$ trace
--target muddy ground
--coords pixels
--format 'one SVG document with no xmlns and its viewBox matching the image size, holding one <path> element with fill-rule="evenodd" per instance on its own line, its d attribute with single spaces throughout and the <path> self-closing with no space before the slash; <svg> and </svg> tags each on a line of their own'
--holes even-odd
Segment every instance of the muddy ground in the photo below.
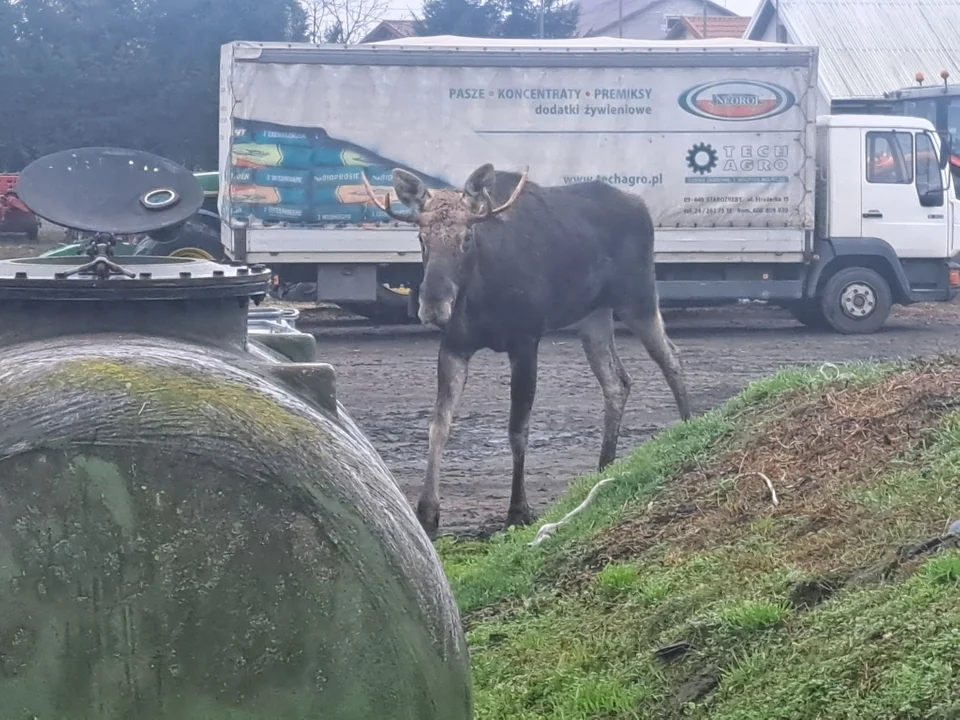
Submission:
<svg viewBox="0 0 960 720">
<path fill-rule="evenodd" d="M 754 306 L 666 313 L 669 333 L 681 350 L 696 413 L 716 407 L 752 381 L 788 365 L 918 356 L 960 350 L 960 305 L 927 305 L 898 309 L 883 331 L 875 335 L 848 337 L 806 330 L 782 311 Z M 320 358 L 337 367 L 339 396 L 377 448 L 412 502 L 416 501 L 425 468 L 427 429 L 435 392 L 436 332 L 420 326 L 376 327 L 329 310 L 304 314 L 302 328 L 317 335 Z M 503 521 L 509 496 L 511 458 L 507 437 L 509 369 L 505 357 L 484 351 L 474 358 L 443 465 L 441 485 L 441 532 L 484 533 Z M 598 384 L 588 368 L 575 333 L 557 333 L 544 339 L 541 348 L 538 394 L 531 423 L 527 468 L 529 500 L 538 511 L 566 489 L 572 478 L 595 469 L 600 445 L 602 403 Z M 667 384 L 640 345 L 626 330 L 618 331 L 619 352 L 635 383 L 622 425 L 619 456 L 678 418 Z M 44 249 L 7 239 L 0 242 L 0 256 L 24 256 Z M 47 243 L 62 239 L 48 236 Z"/>
<path fill-rule="evenodd" d="M 723 403 L 750 382 L 789 365 L 917 356 L 960 350 L 960 305 L 899 308 L 884 330 L 873 336 L 846 337 L 806 330 L 782 311 L 754 306 L 666 313 L 668 330 L 680 349 L 697 414 Z M 422 327 L 376 328 L 357 322 L 328 322 L 322 327 L 309 327 L 317 336 L 320 358 L 337 366 L 339 396 L 374 443 L 411 501 L 415 502 L 425 469 L 427 428 L 434 398 L 438 334 Z M 509 498 L 511 459 L 507 436 L 509 374 L 506 357 L 487 352 L 475 356 L 444 461 L 441 484 L 441 532 L 472 533 L 488 531 L 504 518 Z M 575 333 L 558 333 L 544 339 L 541 348 L 538 393 L 531 424 L 527 469 L 529 499 L 538 511 L 565 490 L 573 477 L 594 470 L 600 449 L 602 408 L 599 386 L 588 367 Z M 639 342 L 625 330 L 618 330 L 618 348 L 634 382 L 620 436 L 619 457 L 678 418 L 669 388 Z"/>
</svg>

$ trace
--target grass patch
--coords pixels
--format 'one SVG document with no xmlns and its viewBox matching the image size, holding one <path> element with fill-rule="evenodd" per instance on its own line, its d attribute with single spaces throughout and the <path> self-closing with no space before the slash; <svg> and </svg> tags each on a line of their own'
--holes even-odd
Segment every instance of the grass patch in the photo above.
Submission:
<svg viewBox="0 0 960 720">
<path fill-rule="evenodd" d="M 960 667 L 960 547 L 955 537 L 941 537 L 960 504 L 960 359 L 944 358 L 937 361 L 788 370 L 752 386 L 721 409 L 665 431 L 604 474 L 617 480 L 602 489 L 593 505 L 537 548 L 528 546 L 536 527 L 500 534 L 488 542 L 440 539 L 438 546 L 465 619 L 474 672 L 478 720 L 695 717 L 750 720 L 820 718 L 960 718 L 960 696 L 953 681 Z M 599 477 L 582 478 L 543 521 L 554 521 L 579 504 Z M 778 493 L 775 505 L 767 481 Z"/>
</svg>

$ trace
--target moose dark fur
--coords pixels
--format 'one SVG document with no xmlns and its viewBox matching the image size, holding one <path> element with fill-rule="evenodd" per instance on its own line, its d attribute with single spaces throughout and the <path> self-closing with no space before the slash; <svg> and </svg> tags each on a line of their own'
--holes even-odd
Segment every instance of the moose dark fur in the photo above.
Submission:
<svg viewBox="0 0 960 720">
<path fill-rule="evenodd" d="M 371 200 L 393 218 L 418 225 L 425 272 L 419 291 L 419 319 L 441 328 L 437 396 L 429 433 L 429 450 L 425 482 L 417 507 L 418 519 L 432 538 L 440 524 L 439 477 L 442 454 L 451 430 L 452 418 L 467 378 L 469 360 L 482 348 L 508 353 L 511 367 L 509 438 L 513 456 L 512 488 L 506 526 L 531 523 L 533 519 L 524 490 L 524 465 L 530 415 L 536 392 L 539 342 L 547 331 L 576 324 L 588 362 L 602 389 L 604 401 L 604 429 L 598 469 L 603 470 L 615 457 L 621 420 L 632 381 L 616 353 L 613 312 L 639 337 L 672 390 L 682 420 L 692 417 L 682 369 L 662 322 L 654 272 L 654 225 L 644 201 L 599 181 L 551 187 L 528 182 L 526 173 L 496 172 L 491 164 L 482 165 L 471 174 L 462 190 L 428 190 L 416 176 L 399 168 L 393 171 L 394 190 L 410 213 L 392 210 L 389 195 L 379 201 L 364 176 L 363 181 Z"/>
</svg>

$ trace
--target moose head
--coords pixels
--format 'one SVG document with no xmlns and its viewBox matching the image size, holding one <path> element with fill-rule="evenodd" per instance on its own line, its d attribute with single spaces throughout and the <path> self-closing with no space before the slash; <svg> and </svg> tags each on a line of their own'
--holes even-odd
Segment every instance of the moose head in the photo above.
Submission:
<svg viewBox="0 0 960 720">
<path fill-rule="evenodd" d="M 469 176 L 462 190 L 445 189 L 429 190 L 415 174 L 399 168 L 392 171 L 395 192 L 400 202 L 408 208 L 408 213 L 392 209 L 389 192 L 382 200 L 377 198 L 365 175 L 361 172 L 362 182 L 371 201 L 386 214 L 399 221 L 418 225 L 424 265 L 424 276 L 419 295 L 419 318 L 423 324 L 433 323 L 441 328 L 449 322 L 459 292 L 469 271 L 475 225 L 500 215 L 515 203 L 527 182 L 527 170 L 523 174 L 511 195 L 502 205 L 496 206 L 492 195 L 495 183 L 494 165 L 488 163 L 480 166 Z"/>
</svg>

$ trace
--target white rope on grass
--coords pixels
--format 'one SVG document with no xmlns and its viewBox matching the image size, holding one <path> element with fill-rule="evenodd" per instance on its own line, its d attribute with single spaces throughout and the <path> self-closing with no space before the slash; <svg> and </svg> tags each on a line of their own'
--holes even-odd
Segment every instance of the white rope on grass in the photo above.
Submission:
<svg viewBox="0 0 960 720">
<path fill-rule="evenodd" d="M 828 380 L 839 380 L 843 375 L 838 366 L 833 363 L 828 362 L 822 364 L 819 369 L 821 376 Z M 826 371 L 828 367 L 836 372 L 831 378 Z"/>
<path fill-rule="evenodd" d="M 530 546 L 536 546 L 552 535 L 558 528 L 565 524 L 572 518 L 591 504 L 600 487 L 608 483 L 612 482 L 615 478 L 604 478 L 597 483 L 589 492 L 587 496 L 581 504 L 569 512 L 562 518 L 558 521 L 553 523 L 546 523 L 540 527 L 534 540 L 527 544 Z"/>
<path fill-rule="evenodd" d="M 767 475 L 761 472 L 757 472 L 757 474 L 765 483 L 768 488 L 771 495 L 771 501 L 774 506 L 779 506 L 779 500 L 773 485 L 771 481 Z"/>
<path fill-rule="evenodd" d="M 835 381 L 850 380 L 856 377 L 856 373 L 842 370 L 839 366 L 831 362 L 825 362 L 819 368 L 819 374 L 825 379 L 829 381 Z M 832 375 L 826 371 L 829 369 L 833 371 Z"/>
</svg>

